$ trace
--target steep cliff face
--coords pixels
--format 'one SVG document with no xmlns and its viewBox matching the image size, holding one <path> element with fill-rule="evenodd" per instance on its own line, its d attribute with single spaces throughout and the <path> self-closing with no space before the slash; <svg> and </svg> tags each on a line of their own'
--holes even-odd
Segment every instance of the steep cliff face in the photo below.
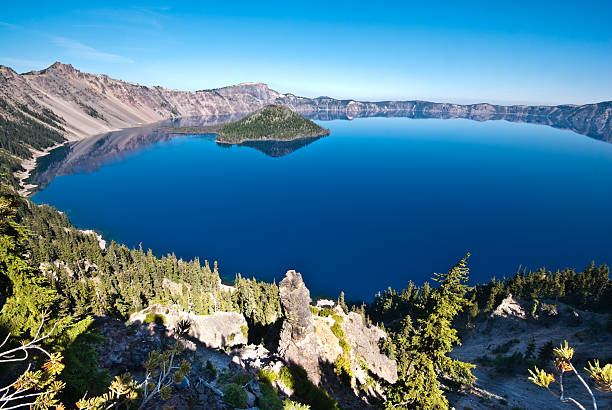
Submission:
<svg viewBox="0 0 612 410">
<path fill-rule="evenodd" d="M 288 105 L 301 114 L 316 119 L 388 116 L 422 118 L 465 118 L 482 121 L 495 119 L 542 124 L 568 129 L 606 141 L 612 141 L 612 102 L 576 106 L 572 105 L 550 106 L 502 106 L 487 104 L 460 105 L 419 101 L 397 101 L 365 102 L 350 100 L 339 100 L 327 97 L 309 98 L 277 93 L 262 83 L 247 83 L 216 89 L 192 92 L 173 90 L 130 83 L 110 78 L 106 75 L 84 73 L 67 64 L 55 63 L 46 69 L 22 74 L 18 74 L 8 67 L 0 66 L 0 97 L 16 106 L 23 104 L 37 112 L 46 107 L 65 120 L 66 136 L 70 139 L 79 139 L 104 132 L 172 118 L 195 116 L 220 116 L 239 113 L 244 114 L 252 112 L 270 104 Z M 0 107 L 0 115 L 7 115 Z"/>
<path fill-rule="evenodd" d="M 248 83 L 219 89 L 193 92 L 172 90 L 130 83 L 110 78 L 106 75 L 82 73 L 70 65 L 60 63 L 56 63 L 44 70 L 31 72 L 19 75 L 7 67 L 0 67 L 0 96 L 16 105 L 24 104 L 35 110 L 50 109 L 65 120 L 68 139 L 79 139 L 107 131 L 149 123 L 175 117 L 221 115 L 252 112 L 281 96 L 262 83 Z"/>
</svg>

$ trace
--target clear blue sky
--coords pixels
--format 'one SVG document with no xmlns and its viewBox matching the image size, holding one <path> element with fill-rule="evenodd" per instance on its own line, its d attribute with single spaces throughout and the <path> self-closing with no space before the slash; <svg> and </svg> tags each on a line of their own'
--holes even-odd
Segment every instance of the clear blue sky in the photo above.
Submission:
<svg viewBox="0 0 612 410">
<path fill-rule="evenodd" d="M 22 1 L 2 1 L 0 16 L 0 63 L 22 72 L 45 67 L 57 60 L 71 64 L 83 71 L 108 74 L 113 77 L 143 84 L 190 90 L 212 88 L 246 81 L 263 81 L 278 91 L 313 97 L 323 95 L 344 98 L 369 99 L 426 99 L 435 101 L 517 103 L 586 103 L 612 99 L 612 1 L 416 1 L 385 2 L 305 1 L 262 2 L 254 1 L 141 2 L 125 1 L 118 2 Z"/>
</svg>

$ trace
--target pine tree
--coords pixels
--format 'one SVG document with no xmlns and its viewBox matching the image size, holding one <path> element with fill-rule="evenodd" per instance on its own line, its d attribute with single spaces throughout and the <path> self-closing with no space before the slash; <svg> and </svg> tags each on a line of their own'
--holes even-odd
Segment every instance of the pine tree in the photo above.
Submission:
<svg viewBox="0 0 612 410">
<path fill-rule="evenodd" d="M 418 319 L 415 329 L 408 317 L 403 321 L 401 330 L 395 335 L 395 340 L 398 365 L 398 381 L 388 389 L 386 407 L 393 408 L 441 409 L 448 408 L 448 403 L 440 387 L 440 379 L 444 377 L 470 384 L 476 379 L 471 373 L 473 365 L 452 359 L 447 355 L 459 341 L 456 330 L 452 328 L 452 321 L 470 302 L 464 297 L 469 288 L 465 284 L 468 277 L 468 269 L 466 264 L 469 254 L 446 274 L 435 274 L 434 281 L 439 282 L 441 286 L 431 291 L 431 306 L 428 306 L 423 319 Z"/>
</svg>

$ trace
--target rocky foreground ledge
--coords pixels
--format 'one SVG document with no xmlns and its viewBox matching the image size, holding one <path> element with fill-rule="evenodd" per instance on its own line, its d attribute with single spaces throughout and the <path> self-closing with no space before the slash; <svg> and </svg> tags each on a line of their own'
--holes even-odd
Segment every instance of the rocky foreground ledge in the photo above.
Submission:
<svg viewBox="0 0 612 410">
<path fill-rule="evenodd" d="M 379 341 L 387 337 L 384 331 L 374 326 L 365 324 L 362 316 L 355 312 L 347 312 L 332 302 L 322 309 L 311 305 L 310 293 L 300 273 L 290 270 L 278 285 L 284 317 L 279 319 L 273 347 L 249 343 L 247 322 L 242 314 L 235 312 L 217 312 L 211 315 L 198 315 L 180 310 L 176 305 L 156 304 L 131 315 L 127 325 L 116 319 L 99 318 L 98 328 L 107 341 L 99 347 L 99 366 L 109 369 L 115 375 L 128 371 L 137 376 L 142 372 L 142 366 L 149 352 L 172 344 L 178 337 L 174 329 L 179 321 L 186 320 L 192 324 L 184 341 L 187 347 L 185 355 L 193 365 L 188 379 L 193 382 L 188 386 L 179 387 L 170 402 L 153 403 L 151 408 L 160 409 L 169 405 L 179 408 L 187 408 L 187 396 L 198 397 L 205 409 L 230 409 L 219 393 L 226 382 L 236 375 L 246 375 L 251 381 L 244 387 L 248 394 L 250 406 L 256 406 L 262 394 L 255 376 L 262 369 L 280 374 L 283 368 L 299 366 L 304 369 L 311 383 L 325 389 L 344 408 L 368 408 L 384 399 L 381 383 L 394 383 L 397 379 L 397 364 L 380 352 Z M 280 377 L 273 385 L 282 397 L 293 397 L 295 386 L 287 386 Z M 338 374 L 337 365 L 341 361 L 352 377 L 341 379 Z M 211 380 L 211 365 L 216 376 Z"/>
</svg>

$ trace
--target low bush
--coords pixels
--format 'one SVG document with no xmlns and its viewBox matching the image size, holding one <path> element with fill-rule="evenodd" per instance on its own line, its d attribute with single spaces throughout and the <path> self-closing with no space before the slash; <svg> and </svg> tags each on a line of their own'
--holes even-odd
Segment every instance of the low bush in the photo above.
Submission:
<svg viewBox="0 0 612 410">
<path fill-rule="evenodd" d="M 165 324 L 166 320 L 164 315 L 151 312 L 151 313 L 147 314 L 145 318 L 143 323 L 146 324 L 150 323 L 161 324 Z"/>
<path fill-rule="evenodd" d="M 207 374 L 206 377 L 208 381 L 212 381 L 216 379 L 217 374 L 217 370 L 216 369 L 210 360 L 207 360 L 205 367 L 205 370 Z"/>
<path fill-rule="evenodd" d="M 279 379 L 288 389 L 293 390 L 294 390 L 294 379 L 292 374 L 288 367 L 281 367 L 279 375 Z"/>
<path fill-rule="evenodd" d="M 260 390 L 262 394 L 258 399 L 258 407 L 263 410 L 281 410 L 283 407 L 282 401 L 278 396 L 275 390 L 272 386 L 271 383 L 266 380 L 265 381 L 260 379 Z"/>
<path fill-rule="evenodd" d="M 259 380 L 263 382 L 266 382 L 271 384 L 278 380 L 279 376 L 274 370 L 268 369 L 259 369 L 256 374 Z"/>
<path fill-rule="evenodd" d="M 230 383 L 223 387 L 224 398 L 226 402 L 237 408 L 245 408 L 247 403 L 247 394 L 244 389 L 240 386 L 234 383 Z"/>
<path fill-rule="evenodd" d="M 281 369 L 280 379 L 284 382 L 283 378 L 290 379 L 290 383 L 293 387 L 296 396 L 310 405 L 313 409 L 324 410 L 339 410 L 340 408 L 336 400 L 330 396 L 327 391 L 314 385 L 308 378 L 306 371 L 301 367 L 297 366 L 293 366 L 289 368 L 285 367 Z M 284 373 L 283 369 L 287 369 Z"/>
<path fill-rule="evenodd" d="M 496 346 L 493 350 L 492 352 L 495 354 L 502 354 L 507 353 L 512 345 L 520 343 L 520 339 L 512 339 L 501 345 Z"/>
<path fill-rule="evenodd" d="M 323 317 L 327 317 L 333 314 L 333 310 L 329 308 L 325 308 L 318 310 L 318 315 Z"/>
<path fill-rule="evenodd" d="M 251 379 L 251 376 L 247 374 L 243 373 L 238 373 L 233 376 L 232 381 L 237 384 L 243 386 L 247 384 Z"/>
<path fill-rule="evenodd" d="M 283 410 L 309 410 L 310 406 L 293 401 L 289 399 L 286 399 L 283 403 Z"/>
<path fill-rule="evenodd" d="M 334 335 L 339 339 L 342 340 L 344 337 L 344 333 L 340 325 L 336 322 L 331 326 L 331 330 Z"/>
<path fill-rule="evenodd" d="M 353 374 L 351 366 L 351 362 L 347 355 L 343 354 L 339 354 L 334 362 L 335 371 L 340 377 L 342 381 L 348 385 L 350 385 L 351 380 L 353 376 Z"/>
</svg>

